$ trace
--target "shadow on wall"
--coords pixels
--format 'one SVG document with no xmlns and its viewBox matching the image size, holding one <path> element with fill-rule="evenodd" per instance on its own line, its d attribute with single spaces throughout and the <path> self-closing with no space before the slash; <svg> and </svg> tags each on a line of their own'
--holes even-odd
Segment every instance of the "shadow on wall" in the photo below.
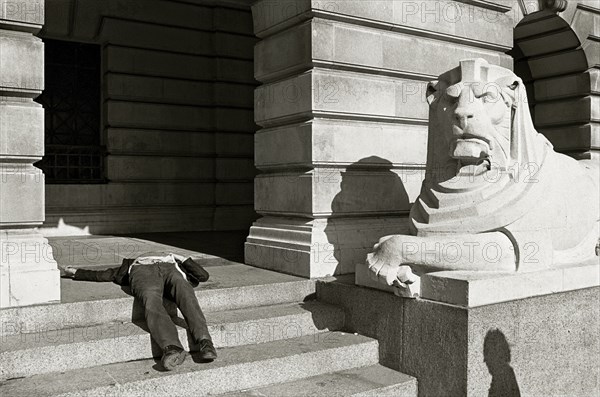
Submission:
<svg viewBox="0 0 600 397">
<path fill-rule="evenodd" d="M 488 331 L 485 337 L 484 344 L 484 361 L 492 378 L 490 387 L 488 397 L 521 397 L 519 386 L 513 369 L 510 364 L 511 358 L 510 347 L 504 334 L 499 329 L 494 329 Z"/>
<path fill-rule="evenodd" d="M 354 272 L 354 264 L 366 260 L 366 255 L 381 236 L 376 232 L 367 229 L 380 228 L 377 223 L 364 223 L 365 227 L 344 224 L 335 220 L 346 217 L 362 217 L 388 213 L 398 208 L 409 208 L 410 202 L 404 184 L 399 175 L 392 171 L 393 163 L 389 160 L 374 156 L 370 156 L 351 164 L 341 175 L 340 191 L 334 198 L 331 205 L 332 213 L 325 229 L 327 239 L 333 250 L 333 256 L 337 263 L 336 274 Z"/>
</svg>

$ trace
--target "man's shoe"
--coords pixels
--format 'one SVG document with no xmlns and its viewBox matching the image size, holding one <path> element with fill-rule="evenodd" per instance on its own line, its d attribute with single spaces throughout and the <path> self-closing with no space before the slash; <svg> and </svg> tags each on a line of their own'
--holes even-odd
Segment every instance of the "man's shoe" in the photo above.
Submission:
<svg viewBox="0 0 600 397">
<path fill-rule="evenodd" d="M 202 339 L 199 343 L 200 347 L 198 357 L 203 361 L 214 361 L 217 357 L 217 353 L 212 341 L 208 339 Z"/>
<path fill-rule="evenodd" d="M 180 347 L 174 345 L 170 345 L 165 348 L 161 361 L 162 365 L 167 371 L 171 371 L 175 369 L 179 365 L 183 363 L 186 357 L 186 352 Z"/>
</svg>

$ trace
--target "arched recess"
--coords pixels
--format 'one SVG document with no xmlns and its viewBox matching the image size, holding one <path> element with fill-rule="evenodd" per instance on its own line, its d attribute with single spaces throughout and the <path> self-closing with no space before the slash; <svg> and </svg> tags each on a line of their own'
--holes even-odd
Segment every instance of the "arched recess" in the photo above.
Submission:
<svg viewBox="0 0 600 397">
<path fill-rule="evenodd" d="M 580 159 L 599 158 L 600 145 L 600 4 L 597 0 L 589 1 L 579 1 L 551 0 L 539 2 L 541 10 L 525 16 L 516 27 L 514 33 L 514 45 L 515 71 L 526 83 L 535 126 L 542 133 L 554 144 L 556 150 Z"/>
</svg>

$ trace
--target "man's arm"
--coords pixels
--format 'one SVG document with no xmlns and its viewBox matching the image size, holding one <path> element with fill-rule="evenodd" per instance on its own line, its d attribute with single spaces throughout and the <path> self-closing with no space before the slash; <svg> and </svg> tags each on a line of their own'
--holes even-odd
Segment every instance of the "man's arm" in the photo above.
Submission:
<svg viewBox="0 0 600 397">
<path fill-rule="evenodd" d="M 103 270 L 98 270 L 76 269 L 71 267 L 67 267 L 62 269 L 65 277 L 72 278 L 75 280 L 83 281 L 104 282 L 114 282 L 117 274 L 120 267 L 116 267 Z"/>
</svg>

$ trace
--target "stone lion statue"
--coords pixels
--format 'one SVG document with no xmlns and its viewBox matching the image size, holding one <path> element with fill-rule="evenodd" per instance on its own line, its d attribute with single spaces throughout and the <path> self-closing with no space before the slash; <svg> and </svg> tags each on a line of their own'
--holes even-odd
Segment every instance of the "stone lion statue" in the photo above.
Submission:
<svg viewBox="0 0 600 397">
<path fill-rule="evenodd" d="M 417 280 L 415 274 L 448 270 L 479 271 L 529 271 L 597 260 L 599 205 L 598 166 L 592 162 L 579 161 L 555 152 L 547 139 L 536 131 L 532 123 L 523 83 L 511 70 L 488 64 L 483 58 L 460 61 L 460 66 L 443 74 L 428 86 L 427 97 L 430 107 L 427 170 L 420 194 L 411 210 L 409 219 L 410 235 L 394 235 L 381 238 L 367 258 L 371 277 L 390 286 L 404 287 Z"/>
</svg>

